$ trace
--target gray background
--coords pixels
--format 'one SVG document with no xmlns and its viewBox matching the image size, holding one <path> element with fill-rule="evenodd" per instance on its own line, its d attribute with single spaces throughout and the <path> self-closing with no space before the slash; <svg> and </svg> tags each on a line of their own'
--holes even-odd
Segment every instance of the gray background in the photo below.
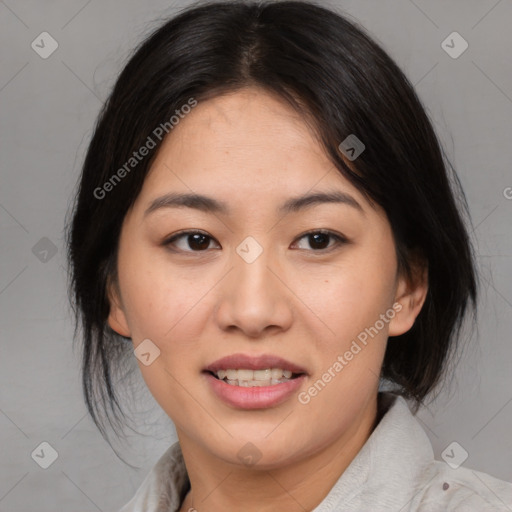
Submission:
<svg viewBox="0 0 512 512">
<path fill-rule="evenodd" d="M 1 153 L 0 223 L 1 227 L 0 290 L 1 331 L 0 384 L 0 511 L 116 510 L 131 498 L 144 476 L 176 436 L 172 424 L 145 389 L 130 397 L 141 435 L 132 434 L 128 445 L 115 445 L 122 457 L 140 469 L 132 469 L 119 460 L 86 415 L 80 387 L 78 357 L 72 350 L 72 325 L 66 292 L 63 225 L 95 118 L 131 48 L 166 17 L 188 2 L 97 0 L 6 0 L 0 2 L 1 69 L 0 73 Z M 455 440 L 470 454 L 464 465 L 512 481 L 512 390 L 510 333 L 512 326 L 511 218 L 512 210 L 512 144 L 511 0 L 434 0 L 341 1 L 329 3 L 359 21 L 389 51 L 417 88 L 465 188 L 475 229 L 471 235 L 476 247 L 483 285 L 478 333 L 472 333 L 464 355 L 444 393 L 419 415 L 438 456 Z M 42 59 L 30 46 L 42 31 L 48 31 L 60 46 L 48 59 Z M 455 30 L 469 43 L 469 48 L 455 60 L 444 51 L 440 43 Z M 43 441 L 49 443 L 58 454 L 57 461 L 44 470 L 30 456 Z M 55 245 L 56 254 L 40 252 Z"/>
</svg>

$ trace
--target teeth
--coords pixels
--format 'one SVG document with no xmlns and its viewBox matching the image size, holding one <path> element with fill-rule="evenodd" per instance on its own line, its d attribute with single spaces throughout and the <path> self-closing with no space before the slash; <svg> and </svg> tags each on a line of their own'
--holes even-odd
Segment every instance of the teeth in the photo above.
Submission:
<svg viewBox="0 0 512 512">
<path fill-rule="evenodd" d="M 256 381 L 266 381 L 270 379 L 271 379 L 272 370 L 270 369 L 266 369 L 262 370 L 257 370 L 253 371 L 253 379 Z"/>
<path fill-rule="evenodd" d="M 248 381 L 254 379 L 254 371 L 250 370 L 245 370 L 239 369 L 241 370 L 234 370 L 238 372 L 238 380 Z"/>
<path fill-rule="evenodd" d="M 221 380 L 225 380 L 228 384 L 237 385 L 244 387 L 257 387 L 273 385 L 288 381 L 292 376 L 292 371 L 275 368 L 270 368 L 261 370 L 237 369 L 217 370 L 216 375 Z"/>
</svg>

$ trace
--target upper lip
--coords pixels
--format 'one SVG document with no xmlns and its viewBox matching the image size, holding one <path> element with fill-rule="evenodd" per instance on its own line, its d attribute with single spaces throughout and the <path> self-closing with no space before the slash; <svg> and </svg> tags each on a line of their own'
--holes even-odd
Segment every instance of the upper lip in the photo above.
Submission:
<svg viewBox="0 0 512 512">
<path fill-rule="evenodd" d="M 294 373 L 303 373 L 307 374 L 306 370 L 298 365 L 276 355 L 268 354 L 262 354 L 257 356 L 242 354 L 233 354 L 217 360 L 212 363 L 205 368 L 204 371 L 216 372 L 220 370 L 235 369 L 242 369 L 261 370 L 271 368 L 277 368 L 291 371 Z"/>
</svg>

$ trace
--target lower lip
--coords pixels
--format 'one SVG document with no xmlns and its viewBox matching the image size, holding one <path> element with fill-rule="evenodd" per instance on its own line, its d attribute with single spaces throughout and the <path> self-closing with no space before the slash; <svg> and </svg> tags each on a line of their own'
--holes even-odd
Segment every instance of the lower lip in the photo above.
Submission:
<svg viewBox="0 0 512 512">
<path fill-rule="evenodd" d="M 269 386 L 253 387 L 243 387 L 229 384 L 223 381 L 218 379 L 209 373 L 205 373 L 206 378 L 213 391 L 221 400 L 234 407 L 244 409 L 260 409 L 267 408 L 279 405 L 291 396 L 304 382 L 306 375 L 302 375 L 286 382 Z"/>
</svg>

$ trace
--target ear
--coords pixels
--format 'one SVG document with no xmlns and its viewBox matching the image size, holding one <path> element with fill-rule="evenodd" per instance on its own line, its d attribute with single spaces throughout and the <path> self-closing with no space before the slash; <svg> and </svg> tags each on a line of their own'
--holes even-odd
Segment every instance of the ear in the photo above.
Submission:
<svg viewBox="0 0 512 512">
<path fill-rule="evenodd" d="M 412 264 L 412 276 L 400 275 L 397 279 L 397 285 L 395 299 L 395 303 L 400 303 L 401 307 L 389 324 L 389 336 L 398 336 L 405 333 L 411 329 L 425 301 L 428 290 L 428 264 L 426 260 L 419 257 L 414 257 Z"/>
<path fill-rule="evenodd" d="M 123 336 L 130 338 L 131 335 L 122 303 L 120 299 L 120 293 L 118 285 L 112 282 L 112 278 L 107 280 L 107 293 L 110 305 L 110 309 L 108 319 L 108 324 L 114 331 Z"/>
</svg>

